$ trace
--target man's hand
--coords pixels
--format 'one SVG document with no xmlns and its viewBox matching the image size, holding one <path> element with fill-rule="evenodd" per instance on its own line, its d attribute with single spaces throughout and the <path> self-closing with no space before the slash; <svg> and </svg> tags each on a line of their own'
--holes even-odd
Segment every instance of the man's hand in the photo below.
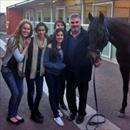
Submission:
<svg viewBox="0 0 130 130">
<path fill-rule="evenodd" d="M 94 63 L 94 66 L 97 67 L 101 66 L 102 62 L 102 60 L 101 59 L 97 59 Z"/>
</svg>

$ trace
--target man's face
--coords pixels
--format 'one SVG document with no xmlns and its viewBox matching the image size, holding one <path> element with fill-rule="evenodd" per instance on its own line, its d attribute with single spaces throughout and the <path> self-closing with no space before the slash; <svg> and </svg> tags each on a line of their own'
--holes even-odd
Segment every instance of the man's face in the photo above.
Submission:
<svg viewBox="0 0 130 130">
<path fill-rule="evenodd" d="M 78 33 L 80 31 L 81 21 L 80 23 L 80 18 L 78 17 L 74 17 L 76 18 L 71 18 L 70 23 L 70 25 L 72 33 L 75 32 L 73 33 Z"/>
</svg>

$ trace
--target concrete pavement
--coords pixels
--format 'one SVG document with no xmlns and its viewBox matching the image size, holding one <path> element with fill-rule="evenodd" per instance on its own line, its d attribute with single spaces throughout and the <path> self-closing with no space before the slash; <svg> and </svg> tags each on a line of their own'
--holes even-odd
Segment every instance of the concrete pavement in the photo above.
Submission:
<svg viewBox="0 0 130 130">
<path fill-rule="evenodd" d="M 128 105 L 126 111 L 127 116 L 126 117 L 122 119 L 117 117 L 117 113 L 120 107 L 122 98 L 122 81 L 121 76 L 119 72 L 118 65 L 108 62 L 104 61 L 102 66 L 100 68 L 96 69 L 96 82 L 99 111 L 100 113 L 104 114 L 107 119 L 107 121 L 103 124 L 98 126 L 96 130 L 129 130 L 130 128 L 130 93 L 128 96 Z M 92 108 L 95 108 L 95 105 L 93 93 L 92 80 L 90 83 L 90 87 L 88 95 L 88 104 L 86 109 L 87 113 L 87 117 L 86 115 L 85 120 L 81 125 L 78 125 L 74 122 L 69 122 L 66 118 L 66 114 L 67 116 L 68 112 L 64 112 L 64 117 L 63 119 L 65 123 L 65 127 L 61 128 L 54 123 L 51 110 L 49 105 L 47 88 L 46 84 L 44 84 L 44 95 L 41 102 L 40 108 L 45 117 L 44 123 L 42 124 L 37 124 L 33 122 L 29 119 L 30 114 L 28 108 L 26 96 L 27 93 L 26 88 L 26 83 L 24 82 L 25 91 L 24 92 L 24 96 L 20 107 L 20 111 L 21 115 L 23 115 L 25 119 L 25 123 L 20 125 L 21 126 L 13 126 L 7 122 L 6 121 L 5 119 L 7 114 L 7 109 L 8 101 L 10 94 L 8 89 L 0 73 L 0 105 L 1 103 L 0 110 L 0 130 L 44 130 L 42 129 L 49 130 L 61 130 L 59 129 L 68 130 L 86 130 L 86 124 L 91 115 L 95 113 L 95 110 Z M 88 126 L 88 130 L 93 130 L 94 128 L 95 127 Z M 6 37 L 3 36 L 2 39 L 4 40 Z M 78 101 L 78 96 L 77 98 L 77 103 Z"/>
</svg>

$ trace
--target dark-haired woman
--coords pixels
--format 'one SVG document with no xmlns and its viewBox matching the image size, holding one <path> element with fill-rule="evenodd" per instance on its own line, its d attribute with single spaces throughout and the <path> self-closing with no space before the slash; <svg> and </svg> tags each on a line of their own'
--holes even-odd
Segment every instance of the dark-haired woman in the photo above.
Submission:
<svg viewBox="0 0 130 130">
<path fill-rule="evenodd" d="M 47 44 L 47 37 L 46 35 L 48 30 L 46 25 L 43 23 L 38 23 L 36 26 L 35 30 L 36 34 L 34 36 L 32 40 L 32 44 L 30 46 L 28 50 L 28 58 L 26 64 L 26 79 L 28 91 L 27 90 L 27 95 L 28 103 L 31 113 L 30 119 L 38 123 L 42 123 L 43 121 L 43 116 L 39 110 L 39 105 L 42 97 L 43 89 L 43 83 L 44 69 L 43 60 L 44 54 Z"/>
<path fill-rule="evenodd" d="M 61 76 L 61 87 L 62 85 L 61 90 L 61 94 L 59 104 L 61 106 L 58 106 L 65 110 L 67 110 L 67 108 L 64 102 L 64 98 L 65 86 L 65 72 L 63 72 Z M 62 20 L 57 20 L 56 22 L 55 20 L 54 29 L 54 30 L 59 29 L 63 29 L 65 32 L 66 35 L 66 25 L 64 21 Z M 51 37 L 53 36 L 52 34 Z"/>
<path fill-rule="evenodd" d="M 64 30 L 62 29 L 56 29 L 53 36 L 52 43 L 49 44 L 45 52 L 44 58 L 45 72 L 46 70 L 45 76 L 48 87 L 49 93 L 49 99 L 51 108 L 54 116 L 54 120 L 59 126 L 63 126 L 64 124 L 64 123 L 61 118 L 61 116 L 63 116 L 60 110 L 59 109 L 59 99 L 61 95 L 61 74 L 65 66 L 65 64 L 63 62 L 63 52 L 61 46 L 63 43 L 65 36 Z"/>
</svg>

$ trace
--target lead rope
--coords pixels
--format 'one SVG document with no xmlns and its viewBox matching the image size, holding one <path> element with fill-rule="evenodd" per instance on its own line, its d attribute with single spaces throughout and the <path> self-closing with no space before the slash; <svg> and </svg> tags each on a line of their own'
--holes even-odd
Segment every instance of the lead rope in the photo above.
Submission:
<svg viewBox="0 0 130 130">
<path fill-rule="evenodd" d="M 95 68 L 94 66 L 93 73 L 93 84 L 94 94 L 95 104 L 96 110 L 96 114 L 92 115 L 88 121 L 86 125 L 86 130 L 88 130 L 88 125 L 93 126 L 95 126 L 94 130 L 96 130 L 96 129 L 99 125 L 100 124 L 106 123 L 105 122 L 106 120 L 104 115 L 99 113 L 98 110 L 97 96 L 96 91 L 95 78 Z M 97 119 L 93 121 L 94 118 Z M 102 119 L 100 122 L 101 117 Z"/>
</svg>

